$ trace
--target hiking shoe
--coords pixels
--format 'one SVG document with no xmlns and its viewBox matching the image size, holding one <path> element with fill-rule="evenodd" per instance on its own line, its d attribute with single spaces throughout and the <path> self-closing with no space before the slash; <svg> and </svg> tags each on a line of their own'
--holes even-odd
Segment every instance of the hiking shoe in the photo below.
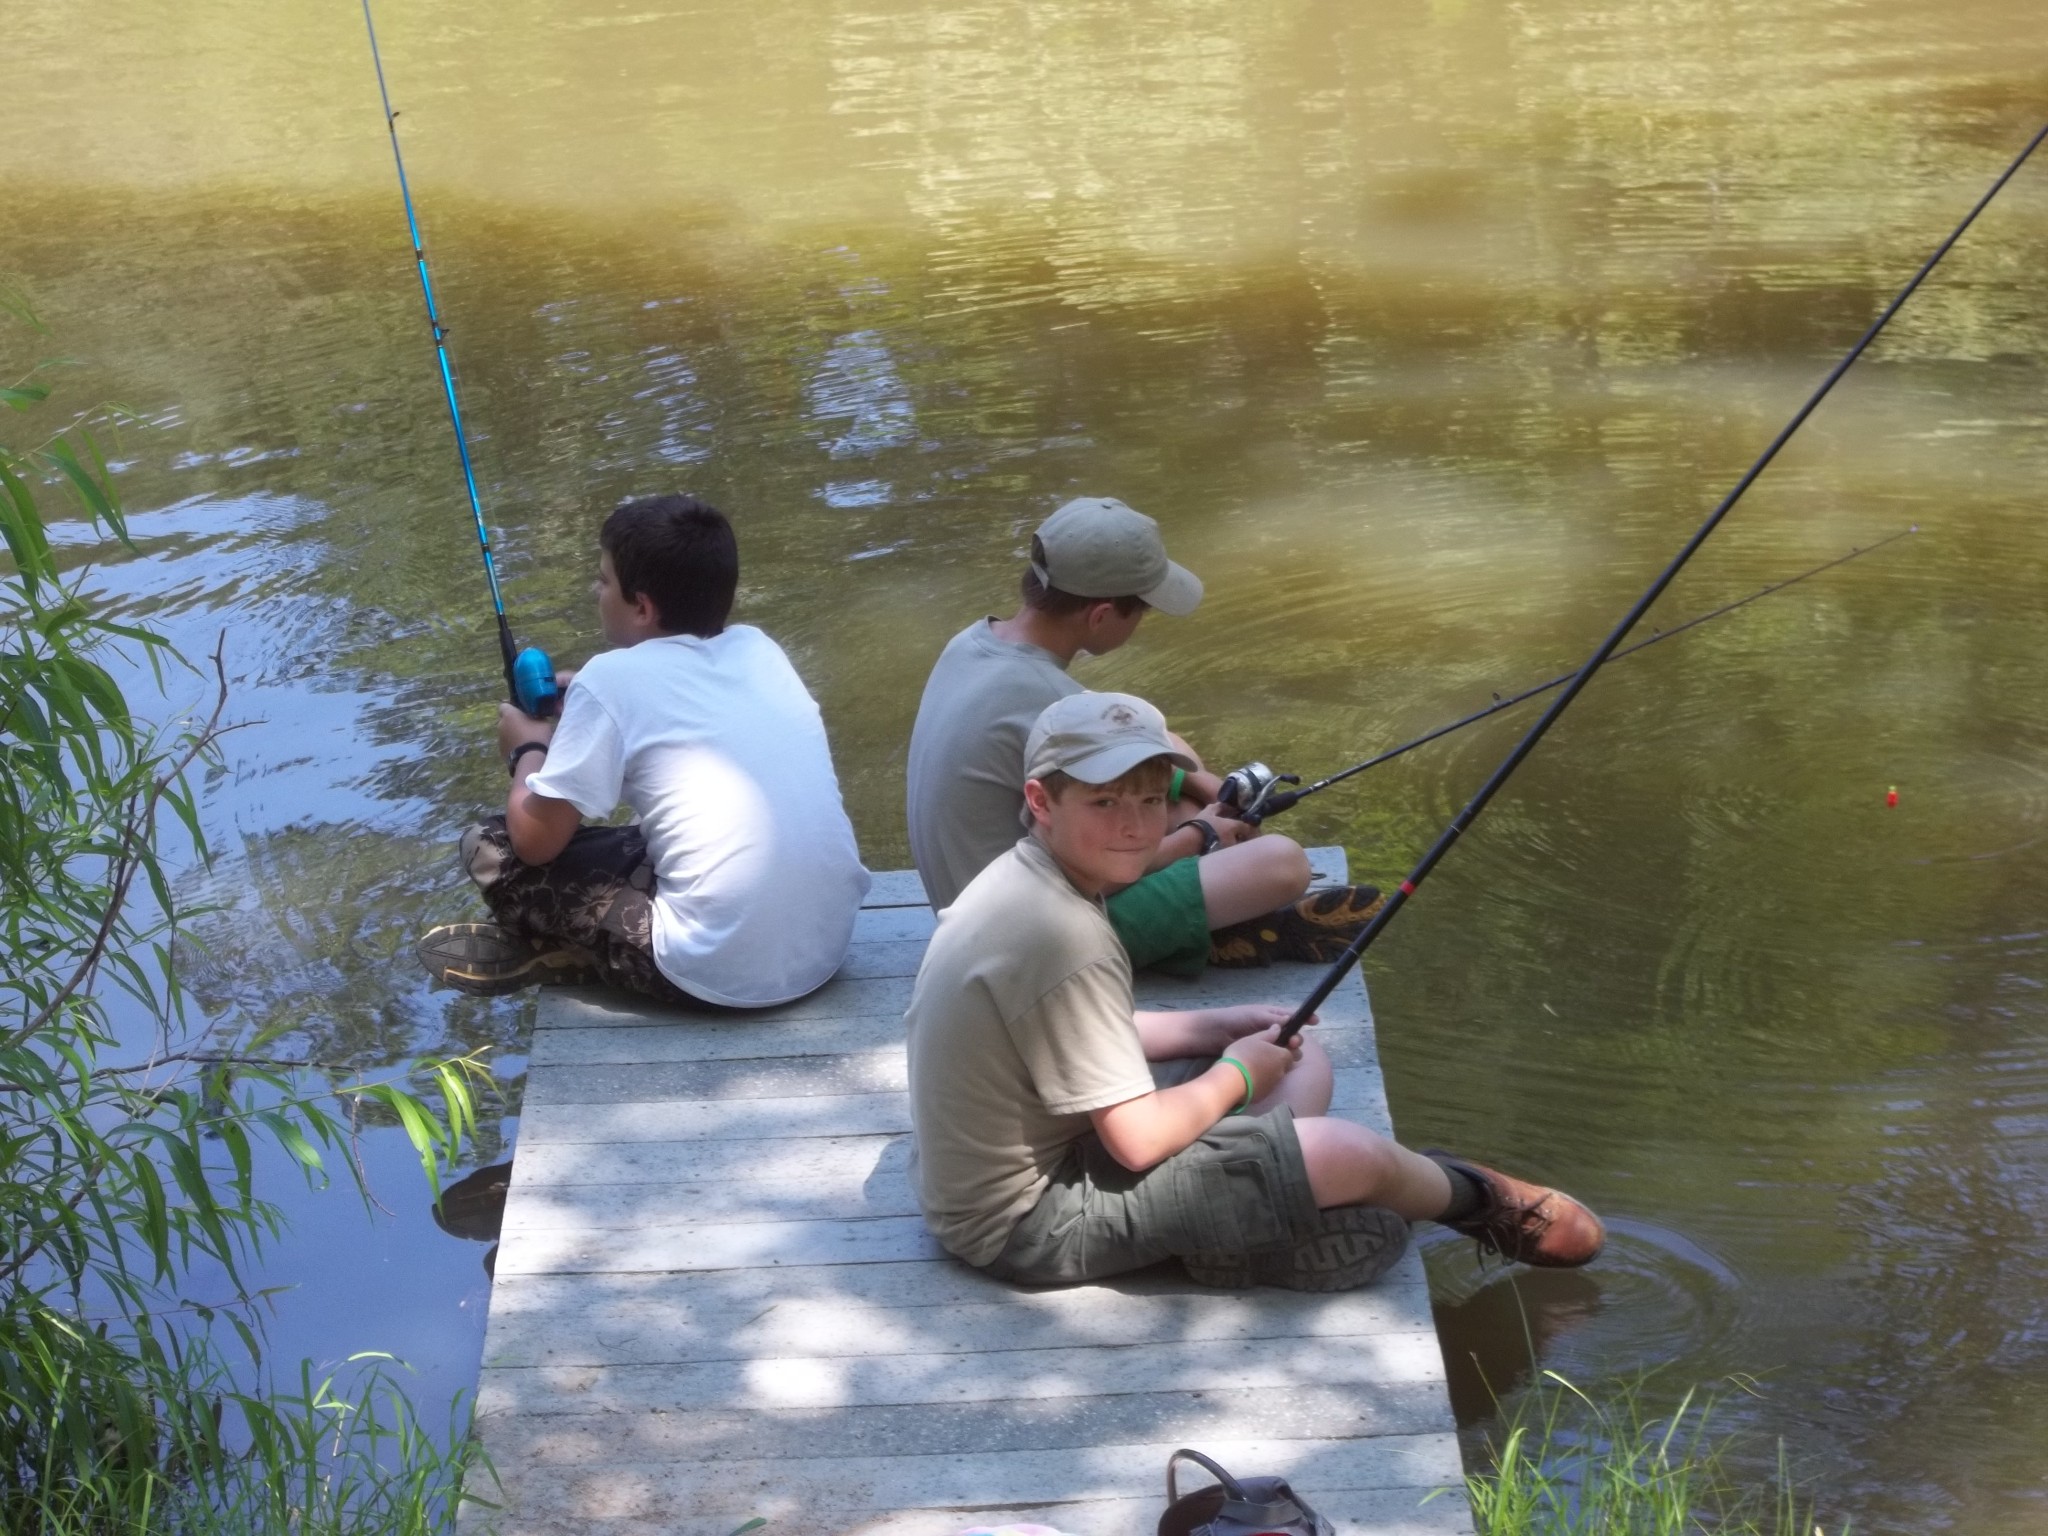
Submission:
<svg viewBox="0 0 2048 1536">
<path fill-rule="evenodd" d="M 1291 1245 L 1245 1253 L 1213 1252 L 1184 1255 L 1181 1263 L 1192 1281 L 1221 1289 L 1244 1289 L 1259 1284 L 1307 1292 L 1341 1292 L 1365 1286 L 1384 1275 L 1407 1251 L 1409 1224 L 1393 1212 L 1378 1207 L 1348 1206 L 1319 1211 L 1319 1229 L 1311 1236 Z"/>
<path fill-rule="evenodd" d="M 1596 1215 L 1566 1193 L 1516 1179 L 1437 1149 L 1421 1154 L 1476 1181 L 1482 1189 L 1482 1205 L 1464 1220 L 1442 1223 L 1505 1259 L 1539 1267 L 1579 1267 L 1597 1257 L 1604 1243 L 1604 1227 Z"/>
<path fill-rule="evenodd" d="M 1376 886 L 1340 886 L 1316 892 L 1263 917 L 1212 932 L 1209 963 L 1220 968 L 1249 968 L 1269 965 L 1278 959 L 1327 964 L 1336 960 L 1383 905 L 1384 898 Z"/>
<path fill-rule="evenodd" d="M 586 952 L 565 946 L 545 951 L 511 930 L 494 923 L 470 922 L 441 925 L 429 930 L 417 943 L 418 955 L 431 977 L 456 990 L 478 996 L 504 995 L 532 985 L 571 985 L 592 983 L 599 979 L 595 963 Z"/>
</svg>

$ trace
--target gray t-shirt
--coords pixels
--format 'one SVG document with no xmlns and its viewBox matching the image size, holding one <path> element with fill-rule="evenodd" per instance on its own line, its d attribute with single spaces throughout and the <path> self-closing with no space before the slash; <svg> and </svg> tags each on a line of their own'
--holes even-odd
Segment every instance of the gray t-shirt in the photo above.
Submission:
<svg viewBox="0 0 2048 1536">
<path fill-rule="evenodd" d="M 915 1143 L 912 1178 L 928 1227 L 947 1249 L 973 1265 L 986 1265 L 998 1255 L 1016 1222 L 1036 1204 L 1069 1146 L 1090 1128 L 1089 1112 L 1149 1093 L 1155 1087 L 1135 1024 L 1130 964 L 1098 900 L 1080 894 L 1038 840 L 1027 836 L 988 866 L 941 916 L 918 975 L 906 1019 L 910 1106 Z"/>
<path fill-rule="evenodd" d="M 1022 835 L 1024 747 L 1031 727 L 1048 704 L 1083 689 L 1052 654 L 1036 646 L 1003 640 L 992 633 L 992 619 L 981 619 L 954 637 L 943 651 L 925 687 L 910 742 L 907 765 L 907 818 L 912 856 L 934 911 L 952 905 L 969 882 Z"/>
</svg>

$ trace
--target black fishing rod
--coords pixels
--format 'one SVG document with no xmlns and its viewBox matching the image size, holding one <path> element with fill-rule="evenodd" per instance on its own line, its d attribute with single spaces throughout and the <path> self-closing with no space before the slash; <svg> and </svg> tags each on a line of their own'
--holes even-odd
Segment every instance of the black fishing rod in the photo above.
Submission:
<svg viewBox="0 0 2048 1536">
<path fill-rule="evenodd" d="M 1836 365 L 1648 587 L 1433 844 L 1281 1028 L 1276 1039 L 1288 1044 L 1386 927 L 1605 662 L 1809 416 L 2048 135 L 2045 123 Z"/>
<path fill-rule="evenodd" d="M 441 321 L 396 130 L 397 111 L 392 108 L 368 0 L 361 3 L 418 275 L 469 502 L 481 551 L 496 621 L 506 681 L 511 701 L 526 714 L 538 717 L 553 713 L 560 699 L 553 666 L 547 655 L 536 647 L 518 648 L 508 621 L 462 419 L 451 360 L 445 342 L 449 330 Z"/>
<path fill-rule="evenodd" d="M 1262 763 L 1250 764 L 1227 775 L 1218 796 L 1227 806 L 1240 807 L 1239 818 L 1256 823 L 1293 807 L 1301 800 L 1569 682 L 1576 673 L 1567 672 L 1504 697 L 1495 693 L 1492 703 L 1299 789 L 1281 789 L 1280 785 L 1298 783 L 1296 776 L 1275 774 Z M 1614 652 L 1608 661 L 1619 660 L 1883 548 L 1918 531 L 1916 524 L 1869 545 L 1852 548 L 1849 552 L 1793 576 L 1768 585 Z"/>
</svg>

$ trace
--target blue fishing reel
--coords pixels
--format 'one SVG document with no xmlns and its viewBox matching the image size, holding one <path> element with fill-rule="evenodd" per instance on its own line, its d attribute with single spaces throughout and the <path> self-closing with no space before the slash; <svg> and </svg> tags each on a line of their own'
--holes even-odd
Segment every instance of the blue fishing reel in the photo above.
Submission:
<svg viewBox="0 0 2048 1536">
<path fill-rule="evenodd" d="M 559 712 L 561 696 L 551 658 L 537 647 L 528 647 L 519 651 L 512 663 L 510 681 L 515 704 L 523 713 L 536 718 L 549 718 Z"/>
</svg>

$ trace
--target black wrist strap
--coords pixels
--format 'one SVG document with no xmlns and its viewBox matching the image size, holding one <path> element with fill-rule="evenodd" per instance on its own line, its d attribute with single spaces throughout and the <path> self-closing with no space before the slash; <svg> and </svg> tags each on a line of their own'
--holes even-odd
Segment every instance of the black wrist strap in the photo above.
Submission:
<svg viewBox="0 0 2048 1536">
<path fill-rule="evenodd" d="M 541 741 L 526 741 L 514 748 L 507 757 L 507 766 L 508 774 L 514 774 L 521 757 L 530 752 L 547 752 L 549 743 Z"/>
<path fill-rule="evenodd" d="M 1220 837 L 1214 826 L 1204 818 L 1196 817 L 1179 824 L 1172 829 L 1175 833 L 1190 827 L 1197 828 L 1201 839 L 1201 846 L 1196 856 L 1203 856 L 1213 851 L 1220 844 Z"/>
</svg>

